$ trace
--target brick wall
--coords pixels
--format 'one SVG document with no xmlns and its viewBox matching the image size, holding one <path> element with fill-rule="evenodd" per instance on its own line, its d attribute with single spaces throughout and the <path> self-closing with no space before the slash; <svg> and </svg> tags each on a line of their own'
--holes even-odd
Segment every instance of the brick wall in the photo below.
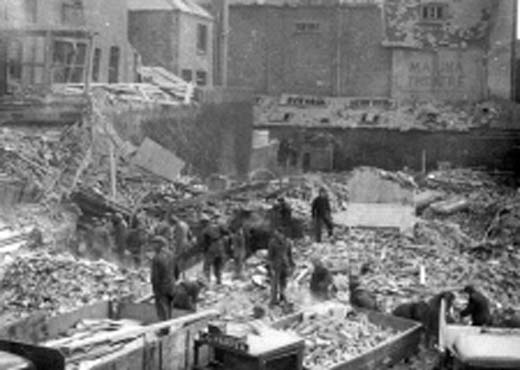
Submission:
<svg viewBox="0 0 520 370">
<path fill-rule="evenodd" d="M 143 65 L 150 66 L 161 66 L 172 71 L 177 71 L 176 54 L 175 55 L 176 46 L 175 28 L 176 18 L 172 12 L 160 10 L 144 10 L 142 11 L 133 11 L 129 12 L 129 21 L 128 34 L 131 43 L 141 55 Z"/>
<path fill-rule="evenodd" d="M 316 6 L 283 7 L 275 6 L 245 6 L 235 5 L 230 7 L 230 29 L 228 65 L 228 82 L 230 86 L 249 86 L 262 93 L 277 94 L 283 92 L 320 95 L 350 95 L 380 96 L 389 94 L 390 86 L 391 53 L 381 46 L 382 36 L 381 8 L 377 5 L 340 7 Z M 302 23 L 309 24 L 317 24 L 317 28 L 301 31 L 297 26 Z"/>
<path fill-rule="evenodd" d="M 488 81 L 489 95 L 507 99 L 512 98 L 513 90 L 512 60 L 514 59 L 514 54 L 513 44 L 516 38 L 516 24 L 517 2 L 513 0 L 502 0 L 497 2 L 497 9 L 492 20 L 491 31 L 489 37 L 488 72 Z"/>
</svg>

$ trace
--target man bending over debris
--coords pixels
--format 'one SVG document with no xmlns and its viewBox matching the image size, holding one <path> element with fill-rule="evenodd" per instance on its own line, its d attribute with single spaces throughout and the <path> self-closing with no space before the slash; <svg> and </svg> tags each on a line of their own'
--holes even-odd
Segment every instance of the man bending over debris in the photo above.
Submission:
<svg viewBox="0 0 520 370">
<path fill-rule="evenodd" d="M 151 282 L 154 295 L 157 314 L 160 321 L 171 319 L 171 311 L 173 299 L 173 292 L 175 281 L 174 277 L 173 254 L 167 249 L 168 241 L 163 237 L 157 236 L 152 239 L 152 243 L 155 253 L 152 260 L 151 273 Z"/>
<path fill-rule="evenodd" d="M 316 242 L 321 242 L 321 236 L 323 225 L 325 225 L 328 230 L 329 237 L 331 237 L 333 233 L 333 225 L 331 215 L 331 209 L 329 201 L 327 192 L 325 188 L 320 188 L 318 197 L 315 198 L 312 203 L 312 216 L 315 226 L 315 232 Z"/>
<path fill-rule="evenodd" d="M 287 285 L 287 280 L 290 275 L 294 265 L 292 257 L 292 248 L 291 243 L 280 231 L 276 230 L 270 238 L 268 246 L 268 259 L 270 275 L 271 291 L 271 299 L 270 303 L 272 306 L 277 304 L 281 301 L 286 301 L 285 293 L 285 289 Z"/>
</svg>

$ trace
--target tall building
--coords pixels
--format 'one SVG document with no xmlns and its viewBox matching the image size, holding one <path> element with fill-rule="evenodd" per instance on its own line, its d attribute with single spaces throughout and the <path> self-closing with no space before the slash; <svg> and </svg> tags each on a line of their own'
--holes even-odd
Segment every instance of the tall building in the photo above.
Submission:
<svg viewBox="0 0 520 370">
<path fill-rule="evenodd" d="M 191 0 L 129 0 L 129 19 L 128 36 L 133 46 L 137 49 L 141 56 L 143 65 L 163 67 L 180 76 L 186 81 L 193 82 L 200 86 L 213 85 L 213 17 L 204 9 Z"/>
<path fill-rule="evenodd" d="M 510 99 L 513 91 L 513 78 L 512 67 L 516 21 L 516 0 L 435 0 L 228 0 L 230 25 L 219 27 L 230 31 L 227 40 L 227 85 L 232 86 L 246 86 L 254 88 L 258 93 L 277 95 L 282 93 L 309 94 L 326 96 L 389 97 L 399 100 L 420 99 L 477 100 L 493 96 Z"/>
</svg>

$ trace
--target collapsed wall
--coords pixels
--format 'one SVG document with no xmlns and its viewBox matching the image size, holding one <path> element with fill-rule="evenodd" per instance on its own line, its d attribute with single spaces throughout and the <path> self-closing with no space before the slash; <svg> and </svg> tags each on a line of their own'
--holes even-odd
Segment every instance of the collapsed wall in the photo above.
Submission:
<svg viewBox="0 0 520 370">
<path fill-rule="evenodd" d="M 148 137 L 159 144 L 177 155 L 187 163 L 191 173 L 195 173 L 204 177 L 216 172 L 234 175 L 245 175 L 248 171 L 252 131 L 252 104 L 248 102 L 222 102 L 195 106 L 133 106 L 129 105 L 113 109 L 109 115 L 114 127 L 121 139 L 128 141 L 134 146 L 138 146 Z"/>
</svg>

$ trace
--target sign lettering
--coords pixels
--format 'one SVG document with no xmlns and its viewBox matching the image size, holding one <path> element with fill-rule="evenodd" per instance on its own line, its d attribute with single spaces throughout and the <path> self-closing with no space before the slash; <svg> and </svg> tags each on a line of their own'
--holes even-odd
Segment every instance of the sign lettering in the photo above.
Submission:
<svg viewBox="0 0 520 370">
<path fill-rule="evenodd" d="M 434 67 L 430 61 L 410 61 L 408 67 L 408 89 L 415 90 L 446 90 L 451 89 L 462 90 L 466 88 L 466 80 L 463 65 L 459 60 L 447 60 L 439 63 L 439 65 Z"/>
</svg>

